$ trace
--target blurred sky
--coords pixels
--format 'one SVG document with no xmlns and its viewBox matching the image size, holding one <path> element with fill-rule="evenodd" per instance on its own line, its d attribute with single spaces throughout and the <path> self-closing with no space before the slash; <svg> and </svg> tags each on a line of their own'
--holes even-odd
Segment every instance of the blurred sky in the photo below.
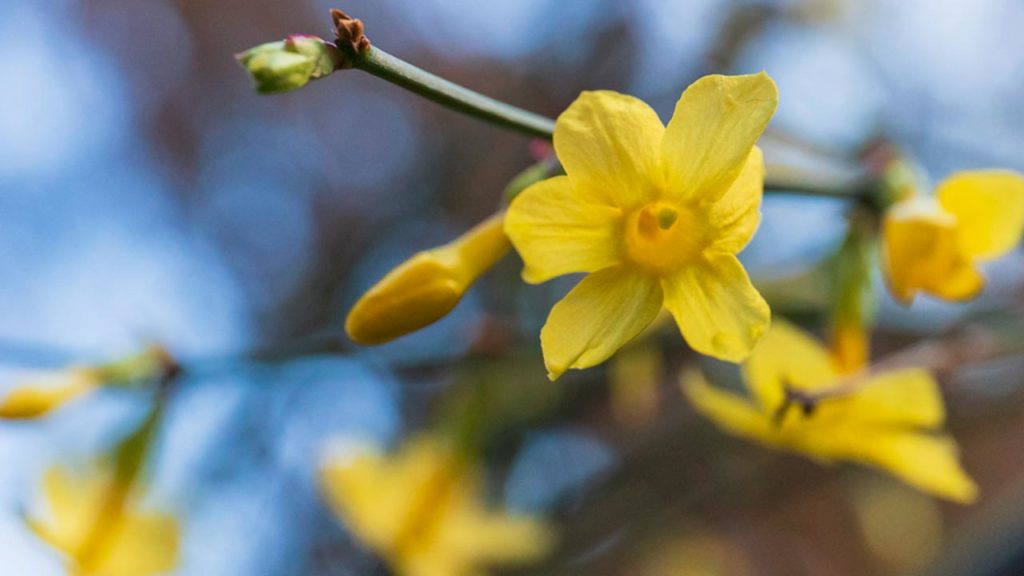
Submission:
<svg viewBox="0 0 1024 576">
<path fill-rule="evenodd" d="M 349 304 L 388 268 L 418 250 L 445 241 L 494 210 L 504 183 L 530 161 L 527 139 L 457 116 L 356 71 L 340 74 L 294 93 L 265 98 L 254 94 L 231 56 L 252 45 L 297 32 L 328 34 L 327 8 L 338 6 L 363 19 L 375 45 L 493 96 L 554 116 L 583 89 L 609 88 L 642 96 L 667 120 L 681 89 L 703 73 L 768 71 L 780 85 L 781 104 L 773 126 L 828 151 L 848 155 L 875 134 L 903 146 L 936 181 L 956 169 L 998 166 L 1023 170 L 1024 4 L 1017 0 L 820 0 L 814 1 L 616 0 L 354 0 L 341 4 L 319 0 L 5 0 L 0 3 L 0 324 L 0 343 L 46 364 L 54 347 L 81 361 L 111 357 L 159 340 L 184 357 L 224 353 L 339 326 Z M 325 438 L 390 442 L 418 422 L 415 407 L 388 366 L 394 359 L 457 357 L 468 347 L 468 332 L 495 296 L 473 292 L 450 319 L 401 343 L 350 358 L 322 359 L 219 376 L 185 388 L 164 437 L 153 500 L 189 511 L 184 574 L 301 574 L 317 552 L 318 540 L 341 533 L 317 502 L 311 474 Z M 30 501 L 39 472 L 54 459 L 81 458 L 100 449 L 140 411 L 133 398 L 108 394 L 43 423 L 0 426 L 0 564 L 19 574 L 58 574 L 60 562 L 20 526 L 16 510 Z M 745 257 L 758 279 L 789 273 L 827 254 L 842 235 L 842 207 L 828 201 L 772 197 L 765 205 L 765 222 Z M 579 464 L 557 482 L 538 481 L 527 464 L 516 465 L 506 492 L 510 504 L 542 508 L 546 489 L 564 489 L 610 464 L 611 454 L 580 430 L 560 429 L 523 452 L 529 464 L 556 469 L 560 448 L 580 456 Z M 22 368 L 11 362 L 0 371 L 10 385 Z"/>
</svg>

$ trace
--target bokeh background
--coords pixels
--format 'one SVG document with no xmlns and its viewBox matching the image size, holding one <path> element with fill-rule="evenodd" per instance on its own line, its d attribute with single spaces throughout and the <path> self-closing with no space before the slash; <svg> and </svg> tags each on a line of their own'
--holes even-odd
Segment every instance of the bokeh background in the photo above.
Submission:
<svg viewBox="0 0 1024 576">
<path fill-rule="evenodd" d="M 316 0 L 3 0 L 0 17 L 0 391 L 14 385 L 26 370 L 113 358 L 156 340 L 200 367 L 176 395 L 150 476 L 149 504 L 176 510 L 185 527 L 180 575 L 371 575 L 380 569 L 325 509 L 316 488 L 315 468 L 325 450 L 367 441 L 392 444 L 417 430 L 480 414 L 493 498 L 515 510 L 551 514 L 563 529 L 565 548 L 531 573 L 611 575 L 1024 574 L 1024 358 L 961 365 L 942 374 L 954 434 L 963 445 L 965 467 L 981 484 L 983 500 L 970 508 L 942 504 L 875 472 L 849 466 L 827 468 L 727 438 L 693 415 L 681 398 L 673 375 L 693 358 L 671 337 L 632 348 L 607 367 L 547 383 L 535 338 L 547 309 L 572 281 L 527 288 L 516 280 L 519 263 L 512 255 L 473 290 L 449 318 L 418 334 L 376 349 L 357 349 L 337 336 L 350 303 L 389 268 L 414 252 L 448 240 L 494 211 L 506 182 L 532 161 L 530 140 L 454 114 L 358 71 L 342 73 L 291 94 L 257 96 L 231 56 L 245 48 L 295 32 L 329 35 L 328 8 L 339 7 L 364 20 L 373 43 L 445 77 L 553 117 L 583 89 L 609 88 L 643 97 L 667 120 L 683 87 L 703 73 L 769 71 L 782 91 L 768 158 L 816 167 L 854 157 L 867 141 L 882 136 L 917 161 L 933 181 L 959 169 L 996 166 L 1024 170 L 1024 4 L 1017 0 L 568 0 L 347 0 L 341 4 Z M 0 424 L 0 563 L 5 574 L 63 574 L 61 559 L 24 528 L 19 513 L 38 504 L 38 477 L 51 463 L 83 460 L 106 449 L 140 418 L 149 398 L 113 391 L 78 403 L 41 422 Z M 828 283 L 812 273 L 836 248 L 844 233 L 843 203 L 780 195 L 766 200 L 764 225 L 743 258 L 775 308 L 813 321 L 827 303 Z M 1018 310 L 1024 293 L 1024 261 L 1019 253 L 988 266 L 990 284 L 981 300 L 956 307 L 925 300 L 906 311 L 879 292 L 878 356 L 1007 305 Z M 239 360 L 239 352 L 297 341 L 323 343 L 324 355 Z"/>
</svg>

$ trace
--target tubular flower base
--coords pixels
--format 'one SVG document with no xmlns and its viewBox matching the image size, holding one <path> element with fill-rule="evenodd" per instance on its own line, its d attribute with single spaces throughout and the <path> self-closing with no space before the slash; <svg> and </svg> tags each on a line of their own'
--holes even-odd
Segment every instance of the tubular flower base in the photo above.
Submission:
<svg viewBox="0 0 1024 576">
<path fill-rule="evenodd" d="M 743 368 L 749 399 L 711 386 L 696 370 L 683 375 L 683 389 L 698 411 L 712 420 L 725 431 L 773 447 L 802 453 L 820 462 L 851 461 L 884 469 L 911 485 L 938 496 L 963 503 L 975 501 L 978 489 L 961 467 L 957 458 L 958 449 L 952 437 L 938 432 L 945 420 L 944 406 L 936 382 L 926 370 L 914 368 L 893 371 L 872 377 L 847 395 L 821 399 L 818 403 L 788 410 L 787 390 L 806 393 L 825 390 L 839 382 L 840 372 L 825 348 L 792 326 L 777 320 Z"/>
<path fill-rule="evenodd" d="M 520 564 L 539 558 L 551 547 L 552 536 L 544 525 L 530 518 L 510 516 L 485 509 L 483 504 L 480 483 L 475 473 L 438 440 L 424 437 L 410 441 L 394 457 L 368 451 L 350 461 L 329 461 L 320 473 L 327 500 L 354 536 L 383 557 L 399 576 L 460 576 L 479 575 L 484 566 Z"/>
<path fill-rule="evenodd" d="M 178 563 L 179 531 L 177 520 L 169 515 L 153 513 L 141 514 L 124 509 L 126 495 L 117 493 L 118 487 L 111 482 L 108 476 L 97 474 L 84 478 L 73 478 L 61 469 L 53 468 L 45 475 L 44 490 L 49 510 L 48 521 L 31 518 L 27 520 L 30 528 L 44 541 L 67 556 L 70 562 L 69 573 L 78 576 L 147 576 L 165 573 L 174 569 Z"/>
<path fill-rule="evenodd" d="M 975 263 L 1003 256 L 1018 244 L 1024 231 L 1024 177 L 1014 172 L 993 170 L 957 173 L 938 186 L 935 198 L 916 196 L 894 205 L 886 214 L 883 225 L 884 261 L 885 273 L 890 292 L 901 303 L 909 305 L 920 291 L 945 300 L 958 301 L 974 298 L 983 288 L 985 282 Z"/>
<path fill-rule="evenodd" d="M 844 374 L 853 374 L 865 368 L 869 364 L 870 344 L 870 338 L 867 327 L 861 319 L 842 319 L 834 329 L 832 356 L 840 372 Z"/>
<path fill-rule="evenodd" d="M 766 73 L 744 76 L 707 76 L 694 83 L 682 95 L 666 128 L 652 109 L 636 98 L 608 91 L 584 92 L 555 122 L 554 147 L 567 175 L 544 180 L 523 191 L 510 205 L 504 228 L 525 263 L 523 278 L 535 284 L 568 273 L 589 273 L 551 312 L 540 336 L 549 378 L 554 379 L 568 369 L 581 369 L 600 364 L 649 325 L 664 306 L 673 314 L 688 344 L 700 353 L 735 362 L 745 358 L 770 323 L 770 311 L 736 256 L 758 229 L 764 177 L 763 157 L 755 144 L 775 111 L 778 99 L 776 86 Z"/>
<path fill-rule="evenodd" d="M 458 303 L 475 280 L 494 265 L 509 250 L 509 243 L 502 229 L 503 213 L 498 213 L 449 244 L 417 254 L 394 269 L 363 295 L 352 308 L 346 320 L 346 331 L 353 341 L 366 345 L 381 344 L 425 327 L 447 315 Z"/>
</svg>

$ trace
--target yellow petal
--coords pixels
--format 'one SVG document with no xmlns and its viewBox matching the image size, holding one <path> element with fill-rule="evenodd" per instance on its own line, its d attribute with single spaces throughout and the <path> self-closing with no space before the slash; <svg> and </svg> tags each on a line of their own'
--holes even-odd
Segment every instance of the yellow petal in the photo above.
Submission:
<svg viewBox="0 0 1024 576">
<path fill-rule="evenodd" d="M 557 119 L 554 131 L 553 142 L 558 157 L 581 200 L 613 206 L 632 207 L 653 198 L 662 185 L 659 148 L 665 128 L 655 112 L 646 104 L 637 98 L 609 91 L 582 92 L 582 94 Z"/>
<path fill-rule="evenodd" d="M 945 422 L 945 412 L 942 397 L 934 377 L 926 370 L 919 368 L 908 368 L 881 374 L 873 377 L 853 394 L 821 403 L 822 408 L 834 403 L 837 407 L 841 404 L 846 417 L 863 422 L 893 424 L 924 428 L 937 428 Z"/>
<path fill-rule="evenodd" d="M 936 195 L 943 208 L 955 216 L 959 235 L 960 249 L 968 256 L 981 259 L 989 259 L 1003 255 L 1017 246 L 1024 231 L 1024 177 L 1013 171 L 988 170 L 982 171 L 960 172 L 942 182 L 937 189 Z"/>
<path fill-rule="evenodd" d="M 477 277 L 495 264 L 508 251 L 509 243 L 503 231 L 503 216 L 499 214 L 486 220 L 449 244 L 416 255 L 393 269 L 358 300 L 346 318 L 346 331 L 353 341 L 366 345 L 381 344 L 425 327 L 442 318 L 454 308 Z"/>
<path fill-rule="evenodd" d="M 761 218 L 760 208 L 762 199 L 765 170 L 762 151 L 756 145 L 749 155 L 742 170 L 725 195 L 712 205 L 708 213 L 709 226 L 717 230 L 717 236 L 713 243 L 713 249 L 734 254 L 740 252 L 749 242 L 758 228 Z"/>
<path fill-rule="evenodd" d="M 673 315 L 687 343 L 697 352 L 724 360 L 736 362 L 747 357 L 770 323 L 770 311 L 768 305 L 751 283 L 743 266 L 735 256 L 728 254 L 708 254 L 703 262 L 695 263 L 664 279 L 662 285 L 665 295 L 665 306 Z"/>
<path fill-rule="evenodd" d="M 0 403 L 0 419 L 29 419 L 41 417 L 61 407 L 98 386 L 100 381 L 92 371 L 84 369 L 74 369 L 54 375 L 46 381 L 35 382 L 14 389 Z"/>
<path fill-rule="evenodd" d="M 484 510 L 479 500 L 474 500 L 473 508 L 460 510 L 450 515 L 439 537 L 438 546 L 464 559 L 470 564 L 495 565 L 520 564 L 537 558 L 545 554 L 553 545 L 553 534 L 544 524 L 530 518 L 513 516 Z"/>
<path fill-rule="evenodd" d="M 558 176 L 535 184 L 516 197 L 509 207 L 505 221 L 505 230 L 524 262 L 523 279 L 531 283 L 538 283 L 567 273 L 592 272 L 615 265 L 620 261 L 619 223 L 622 213 L 617 209 L 585 202 L 578 197 L 568 177 Z"/>
<path fill-rule="evenodd" d="M 439 521 L 451 486 L 462 477 L 463 486 L 469 483 L 450 451 L 444 444 L 430 437 L 420 437 L 407 442 L 398 453 L 389 457 L 372 450 L 367 450 L 353 458 L 327 461 L 321 469 L 321 481 L 326 498 L 332 509 L 355 536 L 382 554 L 394 554 L 410 545 L 409 538 L 414 537 L 424 521 Z"/>
<path fill-rule="evenodd" d="M 329 502 L 355 537 L 370 546 L 391 565 L 396 573 L 418 576 L 458 576 L 478 574 L 484 563 L 512 563 L 532 559 L 550 548 L 551 536 L 544 525 L 526 518 L 509 516 L 486 509 L 477 475 L 444 442 L 425 435 L 408 442 L 392 457 L 368 451 L 354 460 L 329 462 L 322 470 L 322 479 Z"/>
<path fill-rule="evenodd" d="M 970 503 L 976 500 L 978 492 L 977 486 L 962 468 L 958 460 L 958 451 L 955 443 L 949 436 L 934 436 L 922 433 L 908 431 L 904 432 L 876 435 L 867 432 L 857 435 L 860 439 L 856 451 L 861 453 L 856 457 L 864 462 L 884 468 L 909 484 L 932 494 L 961 503 Z"/>
<path fill-rule="evenodd" d="M 833 386 L 839 376 L 827 350 L 817 341 L 795 326 L 783 320 L 775 320 L 744 365 L 743 372 L 748 387 L 766 413 L 772 413 L 782 405 L 786 387 L 807 391 Z"/>
<path fill-rule="evenodd" d="M 913 198 L 897 204 L 888 211 L 883 222 L 883 262 L 890 291 L 897 300 L 909 305 L 918 291 L 925 291 L 948 300 L 961 300 L 973 297 L 982 289 L 984 281 L 958 246 L 957 220 L 953 215 L 943 210 L 933 200 L 925 198 Z"/>
<path fill-rule="evenodd" d="M 775 111 L 778 101 L 777 87 L 769 76 L 763 72 L 755 75 L 733 76 L 711 75 L 699 79 L 682 94 L 666 130 L 661 146 L 662 160 L 666 173 L 667 193 L 680 200 L 697 199 L 716 200 L 726 193 L 740 174 L 754 145 L 765 129 Z"/>
<path fill-rule="evenodd" d="M 165 573 L 174 569 L 178 565 L 179 533 L 177 520 L 170 515 L 148 514 L 129 516 L 123 519 L 114 536 L 109 548 L 101 561 L 96 567 L 95 573 L 105 576 L 145 576 Z"/>
<path fill-rule="evenodd" d="M 940 282 L 937 282 L 926 288 L 927 292 L 941 299 L 956 302 L 968 300 L 974 298 L 984 289 L 985 279 L 973 265 L 963 260 L 959 260 Z"/>
<path fill-rule="evenodd" d="M 549 376 L 553 380 L 567 370 L 588 368 L 604 361 L 648 326 L 661 310 L 662 300 L 661 289 L 656 279 L 622 267 L 614 267 L 590 274 L 553 307 L 541 332 L 541 343 Z"/>
<path fill-rule="evenodd" d="M 383 455 L 373 452 L 366 452 L 348 461 L 330 461 L 321 470 L 321 481 L 327 501 L 332 509 L 354 535 L 378 551 L 384 553 L 391 549 L 408 521 L 408 512 L 419 474 L 408 468 L 398 473 L 395 464 L 387 461 Z"/>
<path fill-rule="evenodd" d="M 699 413 L 712 420 L 724 432 L 771 445 L 777 445 L 778 435 L 769 418 L 748 400 L 737 395 L 711 386 L 700 371 L 691 369 L 684 372 L 681 377 L 681 385 L 684 393 Z"/>
<path fill-rule="evenodd" d="M 91 529 L 102 505 L 107 483 L 100 476 L 90 476 L 83 478 L 75 478 L 61 468 L 53 467 L 47 471 L 42 482 L 51 520 L 48 524 L 48 543 L 68 554 L 74 554 Z"/>
</svg>

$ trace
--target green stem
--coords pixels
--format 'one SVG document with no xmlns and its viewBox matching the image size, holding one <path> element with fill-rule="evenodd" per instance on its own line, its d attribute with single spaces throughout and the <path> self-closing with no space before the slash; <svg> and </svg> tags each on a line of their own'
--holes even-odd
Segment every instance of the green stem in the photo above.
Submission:
<svg viewBox="0 0 1024 576">
<path fill-rule="evenodd" d="M 770 173 L 766 173 L 764 183 L 764 193 L 769 194 L 781 194 L 850 200 L 868 200 L 869 196 L 866 190 L 857 186 L 827 185 L 820 185 L 798 179 L 778 178 Z"/>
<path fill-rule="evenodd" d="M 449 108 L 487 122 L 529 135 L 549 139 L 553 138 L 554 120 L 494 99 L 454 83 L 410 64 L 376 47 L 371 47 L 361 54 L 348 54 L 347 62 L 355 67 Z"/>
<path fill-rule="evenodd" d="M 359 54 L 346 50 L 346 64 L 371 74 L 449 108 L 492 124 L 510 129 L 525 134 L 550 140 L 553 136 L 554 120 L 481 94 L 433 74 L 400 59 L 376 47 L 372 47 Z M 783 193 L 843 199 L 867 199 L 866 189 L 853 183 L 826 184 L 799 177 L 767 175 L 765 182 L 765 193 Z"/>
<path fill-rule="evenodd" d="M 876 190 L 879 185 L 877 178 L 862 170 L 849 173 L 821 173 L 793 168 L 785 165 L 776 165 L 768 164 L 765 169 L 764 192 L 862 201 L 874 209 L 878 203 Z"/>
</svg>

